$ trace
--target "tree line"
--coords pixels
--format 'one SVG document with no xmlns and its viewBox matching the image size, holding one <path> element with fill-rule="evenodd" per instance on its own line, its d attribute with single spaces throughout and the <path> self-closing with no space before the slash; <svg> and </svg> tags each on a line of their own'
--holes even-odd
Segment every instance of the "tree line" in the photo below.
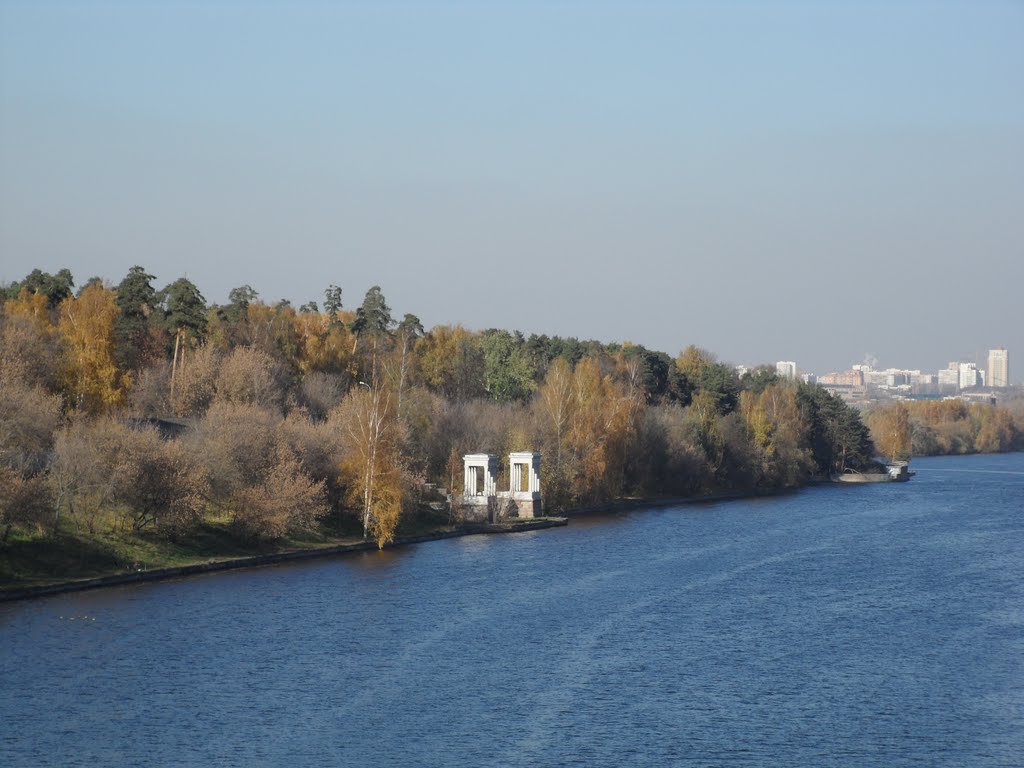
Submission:
<svg viewBox="0 0 1024 768">
<path fill-rule="evenodd" d="M 922 456 L 1002 452 L 1024 450 L 1024 399 L 1011 399 L 1007 404 L 969 403 L 956 399 L 899 402 L 876 408 L 867 413 L 866 421 L 875 442 L 883 455 L 904 458 L 914 455 Z"/>
<path fill-rule="evenodd" d="M 68 526 L 87 531 L 146 531 L 172 538 L 210 521 L 225 524 L 248 540 L 273 540 L 326 521 L 347 520 L 383 545 L 433 485 L 461 493 L 463 453 L 538 450 L 543 453 L 543 497 L 548 512 L 622 497 L 795 487 L 816 476 L 869 466 L 874 448 L 858 413 L 820 388 L 779 379 L 768 366 L 740 375 L 705 350 L 690 345 L 675 357 L 638 346 L 443 324 L 426 331 L 415 314 L 394 315 L 379 287 L 372 287 L 353 310 L 344 306 L 342 288 L 329 284 L 321 304 L 266 303 L 248 284 L 231 290 L 226 305 L 209 304 L 195 285 L 183 277 L 158 289 L 145 269 L 136 265 L 115 286 L 95 277 L 76 290 L 68 269 L 53 275 L 37 270 L 0 292 L 0 536 L 15 526 L 44 535 Z"/>
</svg>

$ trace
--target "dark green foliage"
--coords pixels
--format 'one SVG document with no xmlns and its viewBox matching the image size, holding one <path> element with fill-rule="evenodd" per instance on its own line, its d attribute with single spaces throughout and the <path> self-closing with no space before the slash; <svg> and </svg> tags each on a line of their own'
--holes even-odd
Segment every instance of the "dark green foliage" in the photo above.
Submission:
<svg viewBox="0 0 1024 768">
<path fill-rule="evenodd" d="M 765 365 L 746 372 L 740 379 L 741 388 L 745 391 L 750 391 L 756 394 L 761 394 L 768 385 L 777 383 L 781 380 L 776 371 L 773 367 Z"/>
<path fill-rule="evenodd" d="M 726 415 L 733 412 L 737 407 L 740 388 L 739 380 L 735 371 L 731 366 L 721 363 L 712 363 L 703 367 L 697 382 L 697 390 L 706 392 L 714 398 L 715 406 L 719 414 Z"/>
<path fill-rule="evenodd" d="M 159 297 L 164 306 L 166 327 L 173 336 L 179 329 L 183 329 L 196 339 L 203 339 L 207 326 L 207 310 L 206 301 L 195 285 L 185 278 L 180 278 L 161 290 Z"/>
<path fill-rule="evenodd" d="M 819 474 L 826 475 L 843 472 L 846 468 L 865 469 L 873 464 L 874 449 L 868 429 L 861 420 L 857 411 L 818 385 L 798 384 L 798 398 L 801 408 L 807 416 L 810 424 L 810 441 L 813 458 Z"/>
<path fill-rule="evenodd" d="M 373 286 L 367 291 L 362 304 L 356 311 L 356 318 L 352 326 L 353 332 L 357 334 L 379 335 L 388 333 L 394 324 L 389 308 L 379 286 Z"/>
<path fill-rule="evenodd" d="M 235 312 L 240 313 L 245 311 L 251 303 L 257 301 L 259 297 L 258 292 L 248 285 L 244 285 L 230 290 L 228 295 L 229 305 Z"/>
<path fill-rule="evenodd" d="M 115 354 L 118 365 L 124 370 L 136 370 L 155 355 L 156 351 L 152 333 L 156 316 L 154 312 L 158 303 L 157 294 L 151 283 L 155 276 L 148 274 L 142 266 L 133 266 L 125 277 L 117 287 L 115 301 L 121 313 L 115 323 L 115 335 L 117 342 Z"/>
<path fill-rule="evenodd" d="M 398 325 L 396 329 L 396 334 L 399 338 L 410 342 L 425 335 L 425 332 L 420 319 L 415 315 L 408 313 L 404 315 L 403 319 Z"/>
<path fill-rule="evenodd" d="M 72 295 L 74 281 L 70 270 L 63 268 L 55 276 L 35 268 L 23 281 L 11 284 L 7 289 L 9 297 L 15 298 L 22 289 L 26 289 L 31 293 L 38 293 L 46 296 L 49 308 L 54 309 L 66 298 Z"/>
<path fill-rule="evenodd" d="M 563 337 L 531 334 L 523 343 L 525 355 L 536 372 L 536 381 L 542 380 L 552 360 L 562 356 L 573 367 L 586 356 L 599 358 L 610 350 L 611 346 L 592 340 L 580 341 L 574 337 Z"/>
<path fill-rule="evenodd" d="M 525 342 L 521 334 L 514 335 L 505 330 L 491 329 L 484 332 L 481 338 L 484 362 L 484 385 L 486 390 L 494 400 L 501 403 L 517 401 L 525 402 L 537 387 L 534 379 L 535 371 L 525 348 Z"/>
<path fill-rule="evenodd" d="M 324 310 L 329 316 L 331 322 L 337 322 L 337 314 L 342 308 L 342 288 L 332 284 L 325 291 Z"/>
<path fill-rule="evenodd" d="M 631 345 L 624 348 L 624 354 L 627 360 L 634 361 L 640 365 L 640 383 L 648 403 L 660 402 L 665 400 L 669 397 L 670 387 L 670 373 L 674 366 L 671 358 L 666 353 L 649 350 L 639 345 Z"/>
<path fill-rule="evenodd" d="M 252 334 L 249 327 L 249 306 L 259 299 L 258 293 L 250 285 L 244 285 L 230 290 L 228 296 L 229 304 L 215 307 L 216 317 L 221 324 L 225 344 L 230 347 L 252 344 Z"/>
<path fill-rule="evenodd" d="M 690 404 L 696 388 L 694 382 L 673 364 L 668 373 L 668 397 L 669 401 L 685 407 Z"/>
</svg>

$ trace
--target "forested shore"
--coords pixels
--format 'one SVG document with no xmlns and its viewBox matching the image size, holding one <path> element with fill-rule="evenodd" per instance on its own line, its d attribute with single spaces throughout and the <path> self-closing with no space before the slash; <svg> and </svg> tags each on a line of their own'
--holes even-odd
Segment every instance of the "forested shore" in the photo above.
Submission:
<svg viewBox="0 0 1024 768">
<path fill-rule="evenodd" d="M 865 420 L 880 452 L 887 456 L 930 456 L 1009 452 L 1024 450 L 1024 399 L 1017 397 L 1004 404 L 970 403 L 955 399 L 916 401 L 901 401 L 877 407 L 868 412 Z"/>
<path fill-rule="evenodd" d="M 71 272 L 35 272 L 0 292 L 0 579 L 18 579 L 18 553 L 58 551 L 51 568 L 74 570 L 75 551 L 92 551 L 96 560 L 131 567 L 140 552 L 156 563 L 208 554 L 265 552 L 281 546 L 369 538 L 382 545 L 399 533 L 459 524 L 457 517 L 430 511 L 441 488 L 458 497 L 465 453 L 542 451 L 544 511 L 551 513 L 628 496 L 682 496 L 727 491 L 760 491 L 800 486 L 810 478 L 870 465 L 874 447 L 858 413 L 819 387 L 781 380 L 766 366 L 739 377 L 733 368 L 693 345 L 672 356 L 640 346 L 447 325 L 425 330 L 415 314 L 393 315 L 379 287 L 372 287 L 351 310 L 336 285 L 326 287 L 322 303 L 264 303 L 249 285 L 233 289 L 226 304 L 210 306 L 196 286 L 183 277 L 159 289 L 144 268 L 134 267 L 116 285 L 95 277 L 76 289 Z"/>
</svg>

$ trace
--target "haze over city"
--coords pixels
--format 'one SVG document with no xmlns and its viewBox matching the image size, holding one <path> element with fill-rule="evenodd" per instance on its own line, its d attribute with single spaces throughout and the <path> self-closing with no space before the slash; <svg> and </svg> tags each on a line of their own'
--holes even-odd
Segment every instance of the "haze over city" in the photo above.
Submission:
<svg viewBox="0 0 1024 768">
<path fill-rule="evenodd" d="M 1024 356 L 1021 290 L 1024 280 L 1024 6 L 1015 2 L 797 3 L 340 3 L 5 3 L 0 4 L 0 282 L 19 280 L 34 268 L 72 270 L 79 285 L 95 274 L 117 283 L 134 263 L 146 266 L 161 286 L 185 274 L 214 302 L 225 302 L 230 288 L 249 283 L 265 300 L 320 301 L 329 283 L 342 286 L 346 306 L 356 306 L 369 286 L 380 285 L 396 313 L 415 312 L 427 326 L 444 323 L 633 342 L 673 354 L 693 342 L 736 364 L 794 360 L 807 371 L 841 370 L 871 354 L 881 365 L 935 370 L 954 359 L 983 362 L 990 347 Z M 1024 366 L 1010 364 L 1011 381 L 1019 383 Z"/>
</svg>

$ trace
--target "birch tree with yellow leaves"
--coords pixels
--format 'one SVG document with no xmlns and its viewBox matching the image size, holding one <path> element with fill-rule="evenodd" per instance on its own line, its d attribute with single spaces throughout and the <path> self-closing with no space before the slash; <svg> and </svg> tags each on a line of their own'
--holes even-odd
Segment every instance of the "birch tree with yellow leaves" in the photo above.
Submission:
<svg viewBox="0 0 1024 768">
<path fill-rule="evenodd" d="M 341 407 L 340 416 L 347 439 L 347 450 L 341 467 L 348 489 L 348 502 L 361 511 L 363 538 L 373 537 L 381 548 L 394 538 L 405 498 L 405 493 L 401 447 L 401 425 L 392 393 L 378 383 L 370 384 L 362 382 L 349 393 Z"/>
<path fill-rule="evenodd" d="M 64 377 L 64 388 L 69 400 L 75 407 L 93 413 L 105 412 L 123 402 L 128 378 L 120 373 L 115 361 L 115 323 L 119 314 L 114 292 L 97 283 L 92 283 L 83 289 L 79 296 L 65 298 L 59 308 L 58 330 L 63 338 L 67 351 L 67 366 Z"/>
</svg>

